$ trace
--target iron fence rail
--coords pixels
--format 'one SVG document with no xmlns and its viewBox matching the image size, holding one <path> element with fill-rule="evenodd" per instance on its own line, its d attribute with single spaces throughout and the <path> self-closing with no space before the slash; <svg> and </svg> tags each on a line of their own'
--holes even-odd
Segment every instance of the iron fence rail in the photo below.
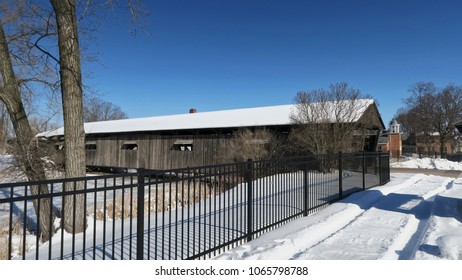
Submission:
<svg viewBox="0 0 462 280">
<path fill-rule="evenodd" d="M 21 182 L 0 185 L 0 249 L 0 258 L 7 259 L 187 259 L 210 258 L 222 252 L 259 236 L 294 219 L 311 214 L 352 193 L 386 183 L 390 180 L 389 157 L 387 153 L 361 153 L 327 155 L 314 157 L 297 157 L 167 170 L 163 172 L 141 169 L 133 173 L 31 182 Z M 46 199 L 52 202 L 53 210 L 46 214 L 54 234 L 45 242 L 41 238 L 43 233 L 39 221 L 44 215 L 35 211 Z M 80 218 L 86 221 L 86 230 L 80 233 L 63 231 L 62 225 L 68 222 L 63 214 L 64 209 L 73 209 L 72 224 Z M 48 187 L 49 193 L 32 194 L 30 189 L 39 185 Z M 84 207 L 84 217 L 75 217 L 77 207 Z M 76 196 L 83 196 L 83 205 L 76 205 Z M 66 201 L 73 203 L 72 208 L 66 208 Z"/>
</svg>

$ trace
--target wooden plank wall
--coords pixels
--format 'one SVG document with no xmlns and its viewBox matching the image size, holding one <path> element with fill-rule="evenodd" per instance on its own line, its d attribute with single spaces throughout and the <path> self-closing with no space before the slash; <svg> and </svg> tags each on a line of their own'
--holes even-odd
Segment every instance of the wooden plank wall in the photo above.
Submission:
<svg viewBox="0 0 462 280">
<path fill-rule="evenodd" d="M 87 150 L 87 165 L 92 166 L 108 166 L 115 167 L 136 168 L 143 167 L 149 169 L 159 170 L 192 166 L 210 165 L 225 162 L 225 156 L 227 152 L 227 145 L 232 138 L 226 135 L 186 135 L 180 136 L 131 134 L 133 135 L 121 135 L 103 136 L 97 137 L 93 136 L 86 140 L 96 143 L 96 150 Z M 171 150 L 176 140 L 193 140 L 193 151 L 185 151 Z M 138 146 L 137 150 L 121 150 L 123 143 L 136 143 Z"/>
</svg>

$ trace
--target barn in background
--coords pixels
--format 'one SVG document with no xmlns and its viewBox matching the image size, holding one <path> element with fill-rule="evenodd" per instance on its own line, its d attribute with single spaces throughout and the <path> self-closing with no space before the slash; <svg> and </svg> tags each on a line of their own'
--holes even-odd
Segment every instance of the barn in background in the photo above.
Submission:
<svg viewBox="0 0 462 280">
<path fill-rule="evenodd" d="M 161 170 L 191 166 L 200 166 L 221 163 L 229 161 L 228 153 L 230 144 L 238 130 L 245 128 L 253 130 L 260 128 L 264 128 L 276 134 L 287 136 L 293 125 L 290 119 L 290 115 L 295 109 L 294 105 L 275 106 L 208 112 L 197 112 L 193 109 L 187 114 L 99 122 L 85 123 L 86 143 L 86 155 L 87 167 L 145 168 L 156 170 Z M 367 116 L 370 120 L 367 127 L 362 133 L 365 151 L 375 151 L 377 147 L 378 135 L 385 128 L 375 103 L 371 100 L 367 100 L 368 104 L 358 115 L 358 122 Z M 37 137 L 51 140 L 59 150 L 64 147 L 64 130 L 62 126 L 61 128 L 39 134 Z"/>
</svg>

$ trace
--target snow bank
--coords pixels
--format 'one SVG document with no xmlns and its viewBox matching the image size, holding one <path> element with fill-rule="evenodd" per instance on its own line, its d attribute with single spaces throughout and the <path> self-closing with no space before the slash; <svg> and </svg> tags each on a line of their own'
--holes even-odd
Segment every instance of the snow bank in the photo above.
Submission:
<svg viewBox="0 0 462 280">
<path fill-rule="evenodd" d="M 402 161 L 391 163 L 390 166 L 394 168 L 410 168 L 427 169 L 450 170 L 458 170 L 462 171 L 462 162 L 453 162 L 446 159 L 432 158 L 409 158 Z"/>
<path fill-rule="evenodd" d="M 445 191 L 437 195 L 435 199 L 435 204 L 433 212 L 435 216 L 436 215 L 442 217 L 453 217 L 458 220 L 462 222 L 462 179 L 458 179 L 452 183 L 452 187 Z"/>
<path fill-rule="evenodd" d="M 436 239 L 436 243 L 440 249 L 441 255 L 443 258 L 456 260 L 462 260 L 462 231 L 461 234 L 452 234 L 441 236 Z"/>
<path fill-rule="evenodd" d="M 456 179 L 449 189 L 439 194 L 435 197 L 432 215 L 429 220 L 429 227 L 421 247 L 427 249 L 418 251 L 416 254 L 416 259 L 445 259 L 462 260 L 462 179 Z M 429 250 L 429 248 L 434 248 L 433 250 Z"/>
<path fill-rule="evenodd" d="M 444 230 L 441 236 L 437 237 L 435 241 L 440 251 L 441 257 L 449 259 L 455 259 L 462 260 L 462 185 L 462 181 L 457 180 L 453 185 L 453 187 L 445 192 L 438 195 L 435 200 L 434 210 L 433 214 L 437 223 L 446 220 Z"/>
</svg>

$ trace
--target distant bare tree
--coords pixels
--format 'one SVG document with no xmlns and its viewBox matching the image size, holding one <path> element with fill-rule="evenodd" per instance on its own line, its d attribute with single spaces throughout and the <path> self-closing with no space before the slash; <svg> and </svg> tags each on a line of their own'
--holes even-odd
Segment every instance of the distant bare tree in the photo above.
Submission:
<svg viewBox="0 0 462 280">
<path fill-rule="evenodd" d="M 455 131 L 454 123 L 460 119 L 462 112 L 462 87 L 451 84 L 443 88 L 438 88 L 431 82 L 418 82 L 410 87 L 409 91 L 412 95 L 405 100 L 406 105 L 405 108 L 400 109 L 399 120 L 405 122 L 405 127 L 415 133 L 420 135 L 421 139 L 430 138 L 429 136 L 437 133 L 439 137 L 441 155 L 445 155 L 445 144 L 453 138 Z"/>
<path fill-rule="evenodd" d="M 129 116 L 117 105 L 111 103 L 98 98 L 92 98 L 90 99 L 84 100 L 84 108 L 83 106 L 84 114 L 84 122 L 91 122 L 112 120 L 125 119 Z"/>
<path fill-rule="evenodd" d="M 226 160 L 229 160 L 239 162 L 247 161 L 248 159 L 257 160 L 262 160 L 269 159 L 279 154 L 282 141 L 276 137 L 276 135 L 267 129 L 263 128 L 252 130 L 244 128 L 237 131 L 233 140 L 228 148 L 230 150 Z"/>
<path fill-rule="evenodd" d="M 419 125 L 419 120 L 416 119 L 417 115 L 412 112 L 413 111 L 412 109 L 408 110 L 402 108 L 401 107 L 395 115 L 394 118 L 400 125 L 401 132 L 402 131 L 411 134 L 418 132 L 416 131 L 421 131 L 421 127 Z"/>
<path fill-rule="evenodd" d="M 294 100 L 295 102 L 295 109 L 290 116 L 292 123 L 296 125 L 290 135 L 290 143 L 295 150 L 302 153 L 323 154 L 361 150 L 364 145 L 364 129 L 367 122 L 362 115 L 371 104 L 371 97 L 362 94 L 359 90 L 352 88 L 346 83 L 331 84 L 328 89 L 319 89 L 307 92 L 298 92 Z M 357 141 L 355 137 L 360 139 L 362 141 Z"/>
</svg>

